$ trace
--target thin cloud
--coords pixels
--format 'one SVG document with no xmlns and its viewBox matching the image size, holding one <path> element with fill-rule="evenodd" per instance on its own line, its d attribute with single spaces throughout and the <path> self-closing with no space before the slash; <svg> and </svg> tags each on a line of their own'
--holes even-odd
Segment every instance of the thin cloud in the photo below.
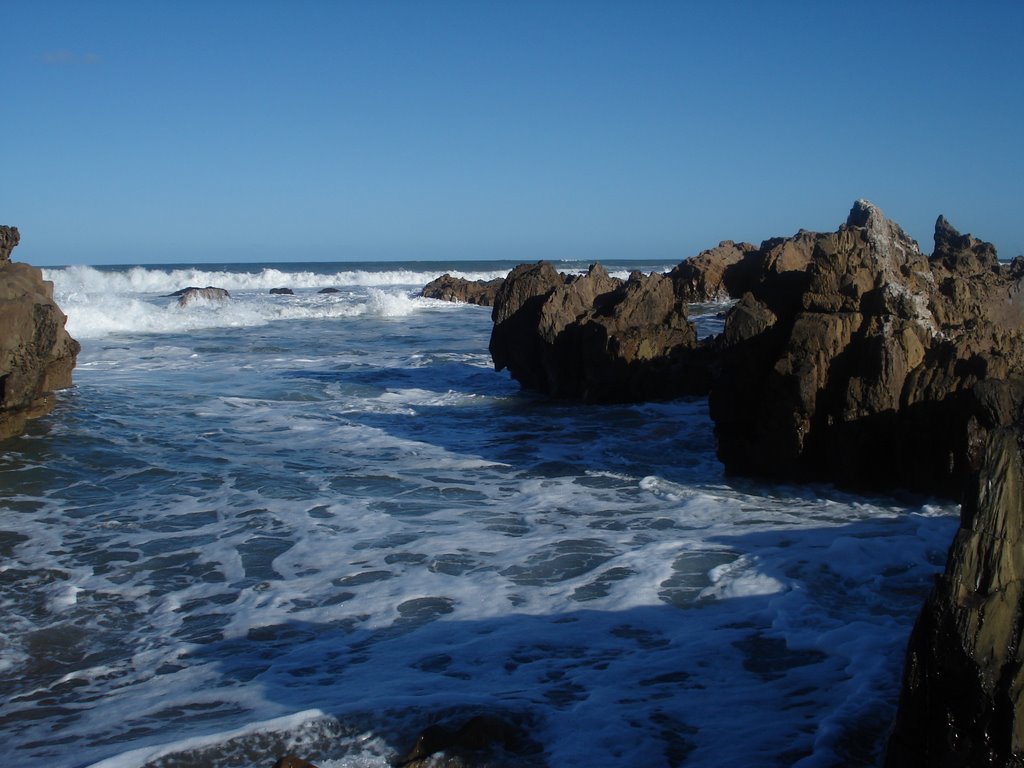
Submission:
<svg viewBox="0 0 1024 768">
<path fill-rule="evenodd" d="M 100 55 L 91 52 L 82 54 L 67 50 L 56 50 L 45 52 L 41 57 L 42 61 L 48 65 L 59 66 L 85 66 L 94 65 L 100 62 Z"/>
</svg>

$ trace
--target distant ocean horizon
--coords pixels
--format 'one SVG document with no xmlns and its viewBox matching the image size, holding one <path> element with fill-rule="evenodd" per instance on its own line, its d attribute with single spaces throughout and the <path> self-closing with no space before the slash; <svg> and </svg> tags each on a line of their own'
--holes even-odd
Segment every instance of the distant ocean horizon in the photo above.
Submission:
<svg viewBox="0 0 1024 768">
<path fill-rule="evenodd" d="M 551 766 L 845 766 L 877 764 L 895 706 L 907 635 L 958 524 L 957 506 L 915 497 L 865 497 L 824 486 L 785 486 L 725 476 L 717 457 L 705 398 L 606 407 L 553 401 L 522 391 L 489 357 L 490 309 L 421 298 L 421 287 L 445 271 L 474 280 L 500 277 L 519 261 L 299 262 L 44 267 L 81 349 L 72 389 L 59 393 L 54 411 L 0 449 L 0 736 L 0 758 L 63 768 L 270 765 L 287 750 L 327 768 L 384 768 L 430 723 L 486 712 L 523 724 Z M 227 288 L 232 298 L 181 305 L 167 294 L 189 286 Z M 700 336 L 721 330 L 723 305 L 692 308 Z M 611 274 L 670 269 L 676 262 L 605 261 Z M 584 271 L 589 261 L 552 262 L 564 271 Z"/>
</svg>

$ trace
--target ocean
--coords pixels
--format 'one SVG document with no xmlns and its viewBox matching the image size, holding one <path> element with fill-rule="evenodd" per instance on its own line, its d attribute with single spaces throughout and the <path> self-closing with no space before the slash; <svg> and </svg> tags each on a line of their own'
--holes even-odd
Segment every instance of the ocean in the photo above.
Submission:
<svg viewBox="0 0 1024 768">
<path fill-rule="evenodd" d="M 876 766 L 895 707 L 908 634 L 959 523 L 956 505 L 913 497 L 863 497 L 824 486 L 781 486 L 726 476 L 717 460 L 706 399 L 604 406 L 556 402 L 525 392 L 490 364 L 490 309 L 419 298 L 421 286 L 446 271 L 472 279 L 504 276 L 512 262 L 71 266 L 44 270 L 82 348 L 71 389 L 59 394 L 55 411 L 0 447 L 0 754 L 6 763 L 60 767 L 267 766 L 291 751 L 327 768 L 388 766 L 426 724 L 487 712 L 523 724 L 551 766 Z M 189 286 L 227 288 L 230 300 L 181 307 L 165 294 Z M 702 336 L 720 330 L 722 306 L 693 308 Z M 672 264 L 607 263 L 612 274 L 669 269 Z"/>
</svg>

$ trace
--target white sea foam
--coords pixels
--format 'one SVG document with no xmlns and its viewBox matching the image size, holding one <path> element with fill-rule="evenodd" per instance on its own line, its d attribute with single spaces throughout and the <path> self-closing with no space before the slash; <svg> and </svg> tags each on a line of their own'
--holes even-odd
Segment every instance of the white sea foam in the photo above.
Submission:
<svg viewBox="0 0 1024 768">
<path fill-rule="evenodd" d="M 596 407 L 537 401 L 489 366 L 487 310 L 420 300 L 403 288 L 363 286 L 341 295 L 273 297 L 243 290 L 228 304 L 181 312 L 147 296 L 133 297 L 160 321 L 85 337 L 74 389 L 63 394 L 53 417 L 0 454 L 0 581 L 1 759 L 55 766 L 268 765 L 287 748 L 329 768 L 386 765 L 431 721 L 488 710 L 528 719 L 550 765 L 840 765 L 866 738 L 876 750 L 894 706 L 905 637 L 957 523 L 954 507 L 848 496 L 827 488 L 792 488 L 731 482 L 715 460 L 712 427 L 703 401 Z M 236 326 L 216 316 L 207 327 L 167 319 L 239 311 L 252 313 Z"/>
<path fill-rule="evenodd" d="M 231 291 L 265 292 L 275 288 L 290 288 L 296 291 L 329 288 L 374 287 L 421 287 L 445 272 L 467 280 L 489 280 L 506 276 L 508 269 L 469 271 L 457 269 L 427 271 L 403 268 L 371 270 L 331 270 L 329 266 L 317 271 L 288 271 L 274 267 L 255 267 L 248 271 L 211 270 L 198 267 L 183 269 L 164 269 L 141 267 L 102 270 L 87 266 L 60 267 L 43 269 L 44 278 L 53 281 L 59 291 L 68 296 L 77 293 L 115 295 L 138 294 L 167 294 L 189 286 L 215 286 Z"/>
</svg>

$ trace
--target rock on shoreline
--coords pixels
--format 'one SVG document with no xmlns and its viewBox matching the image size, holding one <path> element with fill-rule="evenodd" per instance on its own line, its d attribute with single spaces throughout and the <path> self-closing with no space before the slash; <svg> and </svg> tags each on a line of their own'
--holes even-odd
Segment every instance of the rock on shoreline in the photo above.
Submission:
<svg viewBox="0 0 1024 768">
<path fill-rule="evenodd" d="M 507 369 L 522 386 L 556 397 L 606 403 L 707 393 L 722 463 L 732 473 L 791 481 L 823 480 L 861 489 L 908 488 L 957 498 L 969 476 L 979 468 L 986 434 L 1015 421 L 1024 403 L 1024 259 L 1000 264 L 993 246 L 958 232 L 941 216 L 937 222 L 934 253 L 929 257 L 873 204 L 858 200 L 844 225 L 831 234 L 801 231 L 792 237 L 766 240 L 759 247 L 727 241 L 662 275 L 633 275 L 625 282 L 612 279 L 599 265 L 582 277 L 560 275 L 547 263 L 514 268 L 495 297 L 490 351 L 496 370 Z M 726 297 L 740 299 L 727 315 L 724 333 L 699 342 L 687 315 L 687 303 Z"/>
<path fill-rule="evenodd" d="M 983 467 L 964 500 L 961 525 L 949 553 L 945 572 L 940 576 L 915 625 L 908 646 L 901 699 L 886 758 L 886 768 L 930 768 L 934 766 L 1012 766 L 1024 763 L 1024 649 L 1020 645 L 1024 616 L 1024 462 L 1020 430 L 998 430 L 988 439 Z"/>
<path fill-rule="evenodd" d="M 65 330 L 66 317 L 54 301 L 52 283 L 43 279 L 40 269 L 10 261 L 11 250 L 19 243 L 20 234 L 16 227 L 0 226 L 0 348 L 0 440 L 22 433 L 27 421 L 45 415 L 54 407 L 53 392 L 71 386 L 71 375 L 80 346 Z"/>
<path fill-rule="evenodd" d="M 986 434 L 1015 421 L 1024 402 L 1024 263 L 1000 264 L 991 245 L 957 233 L 941 216 L 936 227 L 934 254 L 927 258 L 907 235 L 870 203 L 858 201 L 844 226 L 832 234 L 800 233 L 810 257 L 804 269 L 788 273 L 767 271 L 729 314 L 720 347 L 719 372 L 709 399 L 721 459 L 729 471 L 788 480 L 824 480 L 862 488 L 904 487 L 958 498 L 968 477 L 979 468 Z"/>
<path fill-rule="evenodd" d="M 599 266 L 578 280 L 557 275 L 548 264 L 514 269 L 494 302 L 491 352 L 497 370 L 507 367 L 523 385 L 555 396 L 599 400 L 680 393 L 697 370 L 706 383 L 720 457 L 729 472 L 786 480 L 822 480 L 864 489 L 907 488 L 963 500 L 961 528 L 951 548 L 946 569 L 923 610 L 910 641 L 899 712 L 888 749 L 886 766 L 1024 766 L 1024 295 L 1024 257 L 1002 264 L 990 244 L 960 233 L 941 215 L 936 223 L 931 257 L 873 204 L 857 200 L 845 224 L 832 234 L 807 232 L 763 242 L 759 248 L 727 241 L 662 276 L 630 277 L 631 290 L 610 280 Z M 727 315 L 724 333 L 700 344 L 686 330 L 686 303 L 726 296 L 740 299 Z M 626 348 L 650 353 L 635 379 L 615 380 L 616 350 Z"/>
</svg>

